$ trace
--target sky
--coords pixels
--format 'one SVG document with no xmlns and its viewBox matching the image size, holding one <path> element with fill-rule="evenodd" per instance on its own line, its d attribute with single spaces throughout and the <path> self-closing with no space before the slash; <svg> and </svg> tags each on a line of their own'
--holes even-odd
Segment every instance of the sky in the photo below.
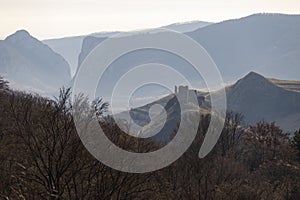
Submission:
<svg viewBox="0 0 300 200">
<path fill-rule="evenodd" d="M 39 39 L 46 39 L 87 34 L 95 32 L 108 31 L 126 31 L 138 29 L 152 28 L 177 22 L 181 22 L 198 20 L 202 21 L 217 22 L 229 19 L 238 18 L 257 13 L 273 13 L 300 14 L 300 0 L 104 0 L 5 0 L 0 0 L 0 40 L 20 29 L 26 30 Z"/>
</svg>

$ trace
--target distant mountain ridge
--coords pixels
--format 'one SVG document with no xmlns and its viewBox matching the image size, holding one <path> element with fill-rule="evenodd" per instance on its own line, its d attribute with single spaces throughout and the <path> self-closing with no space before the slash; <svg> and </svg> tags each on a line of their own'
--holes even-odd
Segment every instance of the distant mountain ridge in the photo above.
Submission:
<svg viewBox="0 0 300 200">
<path fill-rule="evenodd" d="M 256 71 L 265 76 L 272 77 L 279 79 L 290 80 L 298 80 L 300 72 L 299 64 L 300 62 L 300 15 L 268 14 L 257 14 L 242 18 L 225 21 L 205 26 L 194 31 L 185 33 L 195 40 L 206 49 L 220 70 L 223 80 L 227 83 L 232 83 L 243 75 L 251 71 Z M 92 45 L 89 40 L 83 41 L 78 68 L 87 54 L 98 44 L 104 39 L 95 37 Z M 167 60 L 166 64 L 172 66 L 177 63 L 163 55 L 158 60 Z M 189 68 L 187 63 L 182 63 L 181 68 L 188 70 Z M 129 59 L 123 61 L 127 63 L 133 62 Z"/>
<path fill-rule="evenodd" d="M 246 73 L 250 71 L 256 71 L 263 75 L 279 79 L 298 80 L 300 72 L 299 64 L 300 62 L 300 15 L 270 14 L 255 14 L 243 18 L 225 21 L 208 26 L 186 34 L 191 37 L 201 44 L 206 49 L 218 66 L 225 81 L 232 82 Z"/>
<path fill-rule="evenodd" d="M 9 36 L 4 40 L 0 42 L 0 73 L 18 88 L 43 94 L 52 91 L 56 91 L 70 80 L 70 71 L 68 63 L 64 59 L 64 58 L 47 46 L 32 36 L 26 30 L 21 30 Z"/>
<path fill-rule="evenodd" d="M 175 31 L 183 33 L 194 31 L 196 30 L 207 26 L 212 24 L 214 24 L 210 22 L 198 21 L 189 21 L 191 22 L 175 23 L 168 25 L 160 27 L 162 28 L 166 28 Z"/>
<path fill-rule="evenodd" d="M 105 38 L 120 33 L 119 31 L 114 31 L 112 32 L 98 32 L 86 35 L 69 37 L 43 40 L 43 42 L 53 49 L 55 51 L 64 57 L 68 62 L 71 68 L 72 75 L 74 75 L 77 70 L 78 64 L 79 63 L 81 63 L 80 58 L 77 57 L 79 57 L 81 53 L 80 52 L 86 47 L 86 44 L 84 44 L 84 39 L 87 38 L 100 38 L 101 42 L 101 38 Z M 207 22 L 197 21 L 194 21 L 190 22 L 176 23 L 160 27 L 161 28 L 165 28 L 183 33 L 192 31 L 206 26 L 211 24 L 213 23 Z"/>
<path fill-rule="evenodd" d="M 275 79 L 294 80 L 299 79 L 300 70 L 299 66 L 300 60 L 300 41 L 299 37 L 300 33 L 300 15 L 268 14 L 255 14 L 241 19 L 229 20 L 205 26 L 186 34 L 201 44 L 206 49 L 218 66 L 223 78 L 226 83 L 231 83 L 250 71 L 256 71 L 264 76 L 276 78 L 271 81 L 283 87 L 288 87 L 292 91 L 297 91 L 300 89 L 292 83 L 278 83 Z M 59 48 L 53 50 L 46 45 L 31 36 L 25 31 L 16 31 L 18 32 L 0 42 L 0 73 L 8 78 L 14 84 L 21 88 L 29 88 L 29 91 L 34 90 L 39 92 L 55 90 L 71 80 L 70 76 L 70 68 L 66 60 L 56 52 L 68 57 L 72 60 L 72 65 L 76 65 L 73 70 L 78 70 L 78 67 L 93 48 L 108 36 L 118 32 L 106 32 L 93 34 L 87 37 L 82 36 L 66 39 L 62 44 L 59 40 L 43 41 L 46 43 L 51 43 Z M 160 54 L 156 52 L 145 51 L 132 56 L 129 60 L 123 59 L 119 66 L 130 65 L 134 64 L 133 58 L 137 59 L 137 64 L 143 64 L 141 60 L 145 59 L 145 62 L 154 61 L 173 66 L 181 72 L 186 72 L 187 77 L 191 79 L 204 82 L 201 78 L 194 76 L 193 71 L 188 71 L 190 67 L 188 63 L 166 54 Z M 191 23 L 175 24 L 175 28 L 192 25 L 203 22 L 195 22 Z M 119 74 L 112 70 L 109 74 L 113 75 Z M 62 52 L 57 51 L 61 47 Z"/>
</svg>

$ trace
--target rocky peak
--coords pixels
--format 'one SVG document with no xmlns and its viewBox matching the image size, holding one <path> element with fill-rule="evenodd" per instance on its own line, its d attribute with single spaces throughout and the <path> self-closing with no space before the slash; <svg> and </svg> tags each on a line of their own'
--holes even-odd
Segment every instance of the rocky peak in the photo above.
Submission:
<svg viewBox="0 0 300 200">
<path fill-rule="evenodd" d="M 278 87 L 272 83 L 267 79 L 263 76 L 255 72 L 251 72 L 237 82 L 233 87 L 234 89 L 253 90 L 264 90 L 269 91 L 267 90 L 272 90 Z"/>
<path fill-rule="evenodd" d="M 25 30 L 19 30 L 17 31 L 13 34 L 7 37 L 6 37 L 5 41 L 12 43 L 18 43 L 20 41 L 29 40 L 27 39 L 32 39 L 33 37 Z"/>
</svg>

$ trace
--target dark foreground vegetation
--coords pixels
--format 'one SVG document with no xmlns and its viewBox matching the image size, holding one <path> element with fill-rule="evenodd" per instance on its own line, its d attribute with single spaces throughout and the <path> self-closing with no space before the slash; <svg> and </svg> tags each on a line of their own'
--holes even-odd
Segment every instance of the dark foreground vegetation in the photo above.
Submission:
<svg viewBox="0 0 300 200">
<path fill-rule="evenodd" d="M 281 199 L 300 199 L 300 133 L 295 133 L 293 139 L 284 133 L 273 123 L 260 122 L 253 126 L 242 128 L 243 118 L 240 114 L 228 113 L 225 127 L 217 145 L 211 153 L 204 159 L 198 159 L 198 152 L 209 123 L 210 116 L 202 116 L 197 137 L 187 152 L 178 160 L 170 166 L 155 172 L 143 174 L 130 174 L 117 171 L 103 165 L 90 155 L 82 144 L 76 132 L 72 117 L 69 90 L 62 90 L 59 98 L 55 101 L 24 93 L 9 90 L 6 83 L 0 78 L 0 199 L 161 199 Z M 106 106 L 100 101 L 96 101 L 92 106 L 109 138 L 123 148 L 135 151 L 144 151 L 159 147 L 161 144 L 126 137 L 109 118 L 103 116 Z"/>
</svg>

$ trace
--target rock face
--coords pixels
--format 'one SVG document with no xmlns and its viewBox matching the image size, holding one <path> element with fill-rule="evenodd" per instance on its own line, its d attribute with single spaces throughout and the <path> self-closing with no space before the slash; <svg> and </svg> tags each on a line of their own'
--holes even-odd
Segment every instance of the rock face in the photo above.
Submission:
<svg viewBox="0 0 300 200">
<path fill-rule="evenodd" d="M 84 60 L 93 49 L 104 40 L 106 39 L 104 38 L 92 36 L 88 36 L 83 39 L 81 50 L 78 56 L 77 67 L 74 76 L 70 82 L 69 81 L 69 86 L 71 86 L 71 88 L 74 84 L 75 78 L 77 74 L 80 67 L 80 66 Z M 86 77 L 87 80 L 85 81 L 89 81 L 89 77 Z"/>
<path fill-rule="evenodd" d="M 82 45 L 81 51 L 78 57 L 78 68 L 82 63 L 83 61 L 92 50 L 99 44 L 104 40 L 106 39 L 104 38 L 92 36 L 88 36 L 84 38 Z"/>
<path fill-rule="evenodd" d="M 30 35 L 26 30 L 21 30 L 9 36 L 4 40 L 0 42 L 0 74 L 10 81 L 14 86 L 18 88 L 40 93 L 49 93 L 61 87 L 70 80 L 70 71 L 68 63 L 60 55 L 56 53 L 46 45 Z"/>
<path fill-rule="evenodd" d="M 84 39 L 87 37 L 93 37 L 104 38 L 113 35 L 118 34 L 118 32 L 98 32 L 100 33 L 95 33 L 88 35 L 72 36 L 70 37 L 58 38 L 43 40 L 43 43 L 47 44 L 48 46 L 56 52 L 60 54 L 66 60 L 70 66 L 72 77 L 75 74 L 77 69 L 79 58 L 81 51 Z"/>
</svg>

